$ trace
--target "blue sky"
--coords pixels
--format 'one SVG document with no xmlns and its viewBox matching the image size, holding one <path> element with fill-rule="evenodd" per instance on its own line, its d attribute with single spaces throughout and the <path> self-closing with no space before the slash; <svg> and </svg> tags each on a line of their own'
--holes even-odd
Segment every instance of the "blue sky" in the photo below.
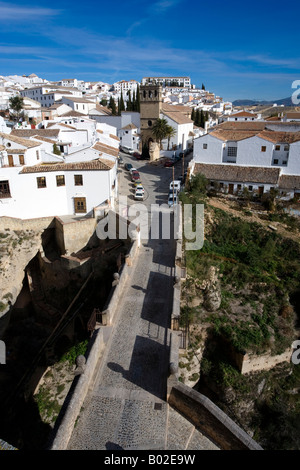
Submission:
<svg viewBox="0 0 300 470">
<path fill-rule="evenodd" d="M 300 30 L 299 26 L 300 2 L 290 1 L 251 0 L 251 2 L 228 0 L 200 1 L 172 0 L 86 1 L 52 0 L 48 2 L 18 0 L 14 2 L 0 2 L 0 75 L 27 75 L 34 73 L 43 78 L 54 80 L 66 78 L 76 78 L 88 81 L 102 81 L 110 83 L 121 80 L 135 79 L 139 81 L 145 76 L 190 76 L 192 83 L 200 87 L 203 83 L 207 89 L 221 96 L 227 101 L 241 98 L 274 100 L 292 96 L 292 82 L 300 79 Z"/>
</svg>

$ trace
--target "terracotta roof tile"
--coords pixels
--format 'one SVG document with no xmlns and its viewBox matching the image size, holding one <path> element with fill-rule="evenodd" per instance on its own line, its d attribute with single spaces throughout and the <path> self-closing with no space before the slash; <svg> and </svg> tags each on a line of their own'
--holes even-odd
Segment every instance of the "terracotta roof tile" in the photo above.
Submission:
<svg viewBox="0 0 300 470">
<path fill-rule="evenodd" d="M 30 141 L 32 140 L 21 138 L 24 136 L 19 136 L 14 133 L 17 132 L 13 130 L 10 134 L 0 133 L 0 137 L 4 138 L 22 146 L 27 148 L 31 148 L 39 146 L 40 144 L 36 142 Z"/>
<path fill-rule="evenodd" d="M 209 180 L 214 180 L 226 182 L 255 183 L 275 184 L 278 182 L 280 173 L 280 168 L 247 167 L 232 165 L 228 165 L 195 163 L 195 168 L 194 173 L 197 174 L 201 173 Z"/>
<path fill-rule="evenodd" d="M 298 191 L 300 188 L 300 176 L 294 175 L 283 175 L 280 177 L 279 184 L 279 188 L 282 189 L 295 189 L 295 187 Z"/>
<path fill-rule="evenodd" d="M 20 173 L 22 174 L 33 173 L 55 172 L 58 171 L 100 171 L 98 170 L 106 171 L 111 170 L 114 166 L 115 162 L 105 159 L 97 159 L 89 161 L 81 162 L 59 163 L 42 163 L 37 165 L 24 167 Z"/>
</svg>

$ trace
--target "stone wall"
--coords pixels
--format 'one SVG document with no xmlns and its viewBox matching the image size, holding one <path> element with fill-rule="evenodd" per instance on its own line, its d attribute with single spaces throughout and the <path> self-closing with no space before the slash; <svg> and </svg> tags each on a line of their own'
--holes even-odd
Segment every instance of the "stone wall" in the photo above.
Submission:
<svg viewBox="0 0 300 470">
<path fill-rule="evenodd" d="M 74 380 L 61 412 L 57 425 L 54 429 L 52 440 L 49 445 L 50 450 L 66 450 L 70 438 L 77 418 L 79 414 L 85 398 L 92 381 L 96 367 L 103 352 L 105 347 L 104 328 L 100 328 L 95 330 L 91 341 L 83 374 L 77 376 Z"/>
<path fill-rule="evenodd" d="M 100 366 L 103 352 L 113 324 L 119 312 L 118 308 L 125 284 L 132 271 L 132 267 L 136 259 L 140 243 L 139 233 L 138 229 L 135 233 L 131 233 L 132 239 L 132 245 L 126 257 L 125 263 L 121 269 L 119 274 L 119 278 L 114 286 L 113 285 L 102 315 L 103 326 L 95 330 L 89 348 L 89 352 L 87 353 L 86 364 L 83 374 L 75 378 L 65 403 L 61 411 L 56 428 L 55 427 L 52 439 L 49 445 L 50 450 L 66 450 L 76 421 L 92 381 L 96 368 Z M 126 220 L 120 217 L 120 223 L 128 224 Z"/>
<path fill-rule="evenodd" d="M 238 426 L 219 408 L 209 399 L 205 396 L 185 385 L 178 382 L 173 375 L 173 382 L 169 391 L 168 402 L 171 406 L 182 414 L 193 423 L 195 427 L 208 436 L 223 450 L 263 450 L 249 435 Z"/>
<path fill-rule="evenodd" d="M 75 253 L 81 249 L 86 245 L 93 234 L 96 228 L 97 222 L 95 218 L 90 218 L 74 220 L 65 222 L 60 218 L 56 216 L 55 220 L 56 236 L 56 240 L 62 254 L 70 254 Z"/>
<path fill-rule="evenodd" d="M 235 354 L 235 361 L 239 369 L 242 374 L 246 374 L 252 372 L 264 370 L 268 370 L 274 367 L 278 364 L 291 361 L 292 351 L 290 348 L 281 354 L 277 355 L 272 355 L 269 353 L 259 355 L 245 354 Z"/>
<path fill-rule="evenodd" d="M 29 219 L 21 219 L 4 216 L 0 217 L 0 231 L 4 230 L 8 228 L 11 230 L 26 230 L 24 229 L 33 230 L 41 233 L 44 229 L 54 227 L 54 217 L 48 217 Z"/>
</svg>

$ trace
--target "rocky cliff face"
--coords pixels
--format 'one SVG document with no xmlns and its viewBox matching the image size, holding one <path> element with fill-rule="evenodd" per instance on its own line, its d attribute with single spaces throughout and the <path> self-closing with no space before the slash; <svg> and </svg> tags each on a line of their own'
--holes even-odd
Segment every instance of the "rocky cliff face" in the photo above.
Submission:
<svg viewBox="0 0 300 470">
<path fill-rule="evenodd" d="M 25 268 L 32 258 L 36 255 L 38 251 L 42 249 L 41 232 L 37 232 L 32 230 L 12 230 L 8 228 L 0 232 L 0 317 L 4 315 L 9 309 L 11 304 L 14 304 L 23 286 L 23 282 L 25 273 Z"/>
</svg>

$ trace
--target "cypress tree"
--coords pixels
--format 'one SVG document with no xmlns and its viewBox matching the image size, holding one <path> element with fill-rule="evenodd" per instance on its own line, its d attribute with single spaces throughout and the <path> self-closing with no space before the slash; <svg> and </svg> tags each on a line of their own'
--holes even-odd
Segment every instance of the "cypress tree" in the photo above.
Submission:
<svg viewBox="0 0 300 470">
<path fill-rule="evenodd" d="M 127 93 L 128 97 L 126 110 L 128 111 L 132 111 L 133 109 L 133 104 L 131 98 L 131 94 L 130 89 Z"/>
<path fill-rule="evenodd" d="M 200 115 L 200 119 L 199 126 L 203 128 L 205 127 L 205 122 L 204 113 L 202 109 L 201 108 Z"/>
<path fill-rule="evenodd" d="M 135 111 L 140 112 L 140 91 L 139 84 L 137 85 L 136 98 L 136 107 Z"/>
<path fill-rule="evenodd" d="M 116 104 L 114 99 L 111 95 L 110 100 L 108 106 L 109 109 L 111 109 L 113 115 L 116 115 L 117 113 L 116 108 Z"/>
<path fill-rule="evenodd" d="M 124 111 L 125 111 L 125 106 L 123 98 L 123 94 L 121 90 L 121 96 L 119 101 L 118 114 L 121 115 L 121 112 Z"/>
</svg>

